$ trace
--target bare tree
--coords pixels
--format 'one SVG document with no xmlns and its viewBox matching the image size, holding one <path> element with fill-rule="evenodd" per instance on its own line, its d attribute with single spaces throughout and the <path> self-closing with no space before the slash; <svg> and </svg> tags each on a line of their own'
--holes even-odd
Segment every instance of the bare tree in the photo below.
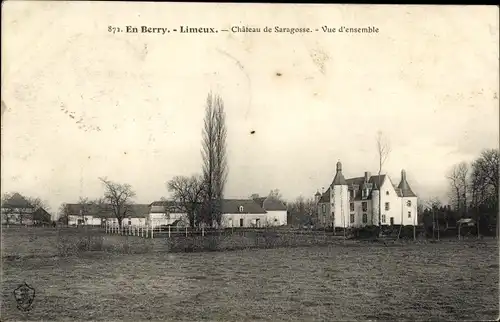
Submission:
<svg viewBox="0 0 500 322">
<path fill-rule="evenodd" d="M 380 130 L 377 134 L 377 138 L 376 142 L 378 157 L 379 164 L 378 175 L 378 188 L 381 189 L 381 174 L 383 166 L 388 158 L 391 151 L 390 142 L 384 136 Z M 378 218 L 379 234 L 382 234 L 380 229 L 381 225 L 381 216 L 382 210 L 381 199 L 382 193 L 379 193 L 379 205 Z"/>
<path fill-rule="evenodd" d="M 103 183 L 105 190 L 103 199 L 100 201 L 104 201 L 109 207 L 115 218 L 117 218 L 119 226 L 122 227 L 122 221 L 127 215 L 131 209 L 132 200 L 136 195 L 132 188 L 129 184 L 122 184 L 116 183 L 111 181 L 106 178 L 99 178 L 102 183 Z"/>
<path fill-rule="evenodd" d="M 69 223 L 69 217 L 70 213 L 68 207 L 69 206 L 65 203 L 62 203 L 59 209 L 59 217 L 58 221 L 65 225 L 68 225 Z"/>
<path fill-rule="evenodd" d="M 469 167 L 467 163 L 462 162 L 453 166 L 448 175 L 447 174 L 447 179 L 449 179 L 451 188 L 451 197 L 455 204 L 456 210 L 460 212 L 464 217 L 467 213 L 467 209 L 468 175 Z"/>
<path fill-rule="evenodd" d="M 78 203 L 80 210 L 79 215 L 84 225 L 86 222 L 87 217 L 90 213 L 92 205 L 92 202 L 86 197 L 79 197 Z"/>
<path fill-rule="evenodd" d="M 306 199 L 302 196 L 298 196 L 294 201 L 287 203 L 287 210 L 292 217 L 291 219 L 291 223 L 297 223 L 297 220 L 301 224 L 312 224 L 317 216 L 317 205 L 313 198 Z"/>
<path fill-rule="evenodd" d="M 283 197 L 279 189 L 275 189 L 271 190 L 268 196 L 268 197 L 281 201 L 283 201 Z"/>
<path fill-rule="evenodd" d="M 251 197 L 249 198 L 254 200 L 260 198 L 260 195 L 258 193 L 254 193 L 250 196 Z"/>
<path fill-rule="evenodd" d="M 26 197 L 26 200 L 30 203 L 33 208 L 34 212 L 35 211 L 41 208 L 45 209 L 47 211 L 51 210 L 50 209 L 50 207 L 47 202 L 38 197 Z"/>
<path fill-rule="evenodd" d="M 499 150 L 490 149 L 482 152 L 479 158 L 478 158 L 472 163 L 470 179 L 469 190 L 472 197 L 470 207 L 476 218 L 478 237 L 480 236 L 480 223 L 482 223 L 481 217 L 485 216 L 486 224 L 493 225 L 496 218 L 497 232 L 498 236 L 499 223 L 498 208 L 498 200 L 499 192 L 498 188 L 499 180 Z"/>
<path fill-rule="evenodd" d="M 178 205 L 181 211 L 187 213 L 189 224 L 193 228 L 198 226 L 200 219 L 198 215 L 200 211 L 200 205 L 203 200 L 204 186 L 204 181 L 202 176 L 194 175 L 190 177 L 182 176 L 177 176 L 175 177 L 167 183 L 167 188 L 169 192 L 171 192 L 174 200 Z"/>
<path fill-rule="evenodd" d="M 227 130 L 225 120 L 224 102 L 220 96 L 209 93 L 207 99 L 202 141 L 203 176 L 205 189 L 203 207 L 203 221 L 211 227 L 214 223 L 221 224 L 222 214 L 222 209 L 221 204 L 224 194 L 224 189 L 228 173 L 228 169 L 226 151 L 226 144 Z"/>
</svg>

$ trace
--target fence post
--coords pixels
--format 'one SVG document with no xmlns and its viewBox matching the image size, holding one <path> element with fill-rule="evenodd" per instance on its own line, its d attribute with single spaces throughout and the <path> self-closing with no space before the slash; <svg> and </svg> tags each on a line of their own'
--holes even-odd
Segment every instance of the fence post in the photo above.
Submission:
<svg viewBox="0 0 500 322">
<path fill-rule="evenodd" d="M 205 234 L 204 233 L 204 226 L 202 226 L 202 236 L 203 238 Z"/>
<path fill-rule="evenodd" d="M 168 229 L 168 236 L 170 239 L 171 235 L 171 227 L 169 224 Z"/>
<path fill-rule="evenodd" d="M 152 226 L 151 229 L 151 239 L 155 238 L 154 237 L 154 226 Z"/>
<path fill-rule="evenodd" d="M 187 237 L 188 236 L 187 227 L 186 225 L 185 230 L 185 236 Z"/>
</svg>

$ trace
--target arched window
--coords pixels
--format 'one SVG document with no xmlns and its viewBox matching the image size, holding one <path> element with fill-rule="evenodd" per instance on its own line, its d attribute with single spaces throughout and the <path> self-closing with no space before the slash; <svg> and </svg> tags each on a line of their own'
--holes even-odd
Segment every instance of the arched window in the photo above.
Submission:
<svg viewBox="0 0 500 322">
<path fill-rule="evenodd" d="M 244 209 L 243 206 L 239 206 L 239 212 L 243 212 Z"/>
</svg>

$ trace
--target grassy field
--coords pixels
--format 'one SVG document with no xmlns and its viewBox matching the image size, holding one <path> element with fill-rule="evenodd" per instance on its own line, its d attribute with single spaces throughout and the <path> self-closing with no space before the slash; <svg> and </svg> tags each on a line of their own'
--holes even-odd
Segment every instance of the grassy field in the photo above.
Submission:
<svg viewBox="0 0 500 322">
<path fill-rule="evenodd" d="M 106 252 L 85 252 L 78 256 L 60 257 L 54 243 L 69 238 L 76 233 L 70 230 L 56 235 L 55 230 L 7 231 L 2 232 L 2 321 L 17 320 L 220 320 L 228 321 L 265 320 L 271 321 L 290 320 L 302 321 L 307 320 L 337 321 L 342 320 L 487 320 L 498 318 L 498 248 L 495 240 L 392 245 L 353 242 L 324 246 L 201 253 L 188 253 L 144 252 L 140 254 L 121 254 Z M 36 289 L 37 294 L 31 311 L 25 313 L 18 310 L 12 292 L 18 284 L 26 282 Z M 122 241 L 125 237 L 111 236 Z"/>
</svg>

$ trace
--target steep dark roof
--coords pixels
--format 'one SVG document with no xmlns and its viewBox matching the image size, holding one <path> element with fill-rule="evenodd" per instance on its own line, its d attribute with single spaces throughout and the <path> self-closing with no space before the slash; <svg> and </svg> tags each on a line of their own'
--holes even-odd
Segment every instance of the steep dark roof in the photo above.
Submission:
<svg viewBox="0 0 500 322">
<path fill-rule="evenodd" d="M 322 195 L 319 201 L 319 203 L 329 203 L 330 201 L 330 188 L 328 188 Z"/>
<path fill-rule="evenodd" d="M 252 199 L 257 203 L 258 203 L 260 207 L 263 207 L 264 205 L 264 201 L 268 198 L 266 197 L 260 197 Z"/>
<path fill-rule="evenodd" d="M 181 211 L 182 208 L 178 202 L 170 200 L 163 200 L 161 201 L 156 201 L 150 204 L 149 207 L 154 207 L 152 206 L 160 207 L 164 207 L 164 211 L 170 212 L 174 212 Z M 151 212 L 155 212 L 157 211 L 153 211 Z"/>
<path fill-rule="evenodd" d="M 33 208 L 33 207 L 23 196 L 18 193 L 14 193 L 10 198 L 6 200 L 6 201 L 2 206 L 2 207 L 9 208 Z"/>
<path fill-rule="evenodd" d="M 342 173 L 342 166 L 340 161 L 338 161 L 336 167 L 336 174 L 332 183 L 332 187 L 334 185 L 345 185 L 346 183 L 346 181 Z"/>
<path fill-rule="evenodd" d="M 273 198 L 268 198 L 264 201 L 262 209 L 263 208 L 267 211 L 283 211 L 287 210 L 287 208 L 280 200 Z"/>
<path fill-rule="evenodd" d="M 87 215 L 91 215 L 95 217 L 108 218 L 115 218 L 110 205 L 106 205 L 99 207 L 98 205 L 92 204 L 83 205 L 81 204 L 67 204 L 67 210 L 69 215 L 73 215 L 80 216 L 80 211 L 87 207 Z M 129 211 L 127 212 L 127 216 L 138 218 L 144 218 L 149 212 L 149 204 L 133 204 L 129 206 Z"/>
<path fill-rule="evenodd" d="M 261 202 L 260 199 L 263 199 L 262 204 L 266 198 L 258 198 L 254 199 L 222 199 L 222 213 L 239 213 L 239 207 L 243 205 L 243 213 L 249 213 L 262 214 L 266 212 L 259 203 Z M 174 211 L 179 209 L 178 203 L 174 201 L 156 201 L 150 204 L 150 206 L 162 206 L 167 207 L 170 211 Z M 286 208 L 283 204 L 283 209 L 286 210 Z"/>
<path fill-rule="evenodd" d="M 240 213 L 239 208 L 241 206 L 243 206 L 243 213 L 260 214 L 265 214 L 266 212 L 258 203 L 253 200 L 249 199 L 223 199 L 222 202 L 222 213 Z"/>
<path fill-rule="evenodd" d="M 287 209 L 283 202 L 275 198 L 269 197 L 261 197 L 253 199 L 260 207 L 267 211 L 283 211 L 287 210 Z"/>
<path fill-rule="evenodd" d="M 362 200 L 362 189 L 365 182 L 364 176 L 362 177 L 358 177 L 350 178 L 345 180 L 345 184 L 348 185 L 348 189 L 351 190 L 353 189 L 353 185 L 358 185 L 358 189 L 354 198 L 355 201 Z M 330 202 L 330 188 L 328 188 L 322 195 L 318 203 L 326 203 Z M 374 175 L 369 178 L 368 183 L 372 184 L 373 188 L 375 186 L 379 187 L 379 175 Z M 386 175 L 380 175 L 380 185 L 383 184 L 386 178 Z M 371 192 L 370 194 L 367 199 L 371 199 Z"/>
<path fill-rule="evenodd" d="M 399 185 L 396 187 L 395 185 L 395 189 L 399 197 L 417 197 L 415 193 L 412 190 L 409 185 L 406 181 L 401 181 Z"/>
<path fill-rule="evenodd" d="M 51 219 L 51 215 L 43 208 L 39 207 L 36 211 L 33 212 L 33 216 L 34 220 L 41 221 L 41 222 L 50 223 Z"/>
</svg>

